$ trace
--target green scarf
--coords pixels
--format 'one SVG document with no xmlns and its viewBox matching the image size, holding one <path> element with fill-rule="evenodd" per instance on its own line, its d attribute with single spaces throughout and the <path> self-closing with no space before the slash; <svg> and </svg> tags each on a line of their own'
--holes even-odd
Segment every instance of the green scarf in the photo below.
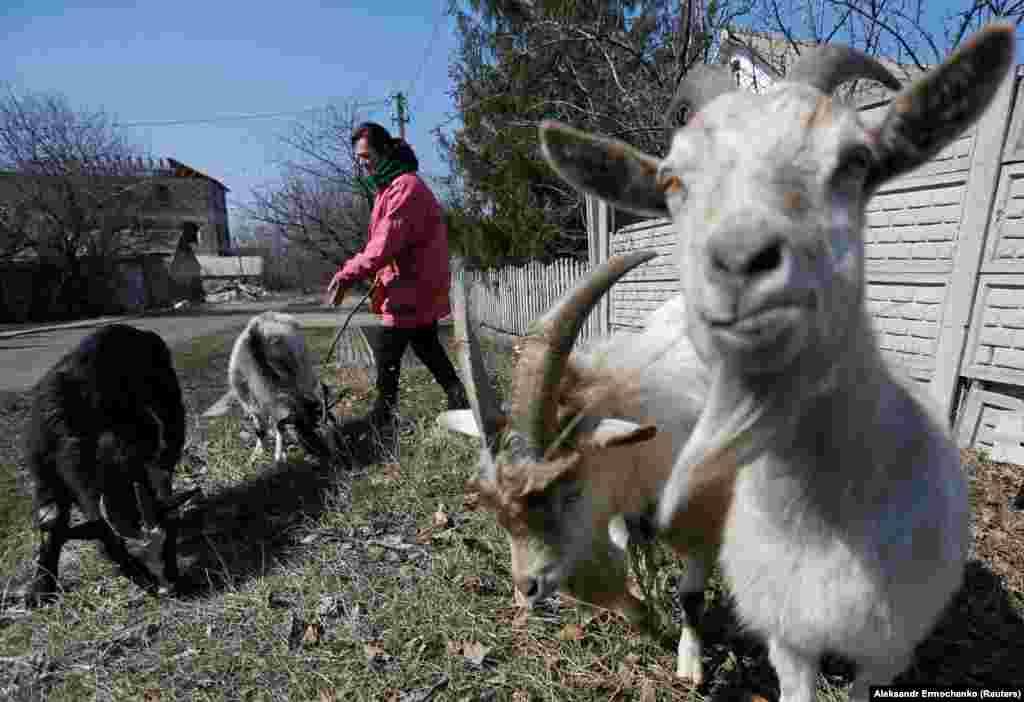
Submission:
<svg viewBox="0 0 1024 702">
<path fill-rule="evenodd" d="M 377 166 L 374 173 L 366 177 L 361 177 L 357 179 L 361 189 L 370 201 L 374 200 L 376 193 L 383 191 L 398 176 L 407 173 L 412 173 L 417 170 L 410 164 L 406 162 L 392 159 L 387 159 L 380 162 Z"/>
</svg>

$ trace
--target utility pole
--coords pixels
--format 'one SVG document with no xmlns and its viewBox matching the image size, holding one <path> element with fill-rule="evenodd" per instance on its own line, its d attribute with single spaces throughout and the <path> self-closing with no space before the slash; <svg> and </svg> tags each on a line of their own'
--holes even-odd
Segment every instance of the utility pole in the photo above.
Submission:
<svg viewBox="0 0 1024 702">
<path fill-rule="evenodd" d="M 405 126 L 410 120 L 406 110 L 408 105 L 404 94 L 400 91 L 393 96 L 395 103 L 395 107 L 397 116 L 392 120 L 399 125 L 399 131 L 401 139 L 405 141 Z"/>
</svg>

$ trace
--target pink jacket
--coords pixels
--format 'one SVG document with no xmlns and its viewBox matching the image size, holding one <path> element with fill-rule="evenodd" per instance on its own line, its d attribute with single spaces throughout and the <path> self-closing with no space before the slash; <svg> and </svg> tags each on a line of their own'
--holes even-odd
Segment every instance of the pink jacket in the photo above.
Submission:
<svg viewBox="0 0 1024 702">
<path fill-rule="evenodd" d="M 386 189 L 377 194 L 371 217 L 368 242 L 364 250 L 347 261 L 339 271 L 342 286 L 346 287 L 375 273 L 382 289 L 374 293 L 374 311 L 381 314 L 384 326 L 413 327 L 426 325 L 451 313 L 449 298 L 450 276 L 447 231 L 440 205 L 430 190 L 416 174 L 407 173 L 396 177 Z"/>
</svg>

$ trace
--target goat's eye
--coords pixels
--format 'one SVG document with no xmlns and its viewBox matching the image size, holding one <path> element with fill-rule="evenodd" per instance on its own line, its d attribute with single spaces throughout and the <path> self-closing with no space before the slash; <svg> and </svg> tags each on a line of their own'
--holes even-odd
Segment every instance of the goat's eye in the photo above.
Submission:
<svg viewBox="0 0 1024 702">
<path fill-rule="evenodd" d="M 582 490 L 578 486 L 574 486 L 566 491 L 563 497 L 563 501 L 566 506 L 571 506 L 580 500 L 582 496 Z"/>
<path fill-rule="evenodd" d="M 524 501 L 525 506 L 528 511 L 543 510 L 547 505 L 547 496 L 542 493 L 530 493 L 525 496 Z"/>
<path fill-rule="evenodd" d="M 658 171 L 656 178 L 656 185 L 661 190 L 670 206 L 674 202 L 678 203 L 685 199 L 687 194 L 687 189 L 682 177 L 671 168 L 661 167 Z"/>
</svg>

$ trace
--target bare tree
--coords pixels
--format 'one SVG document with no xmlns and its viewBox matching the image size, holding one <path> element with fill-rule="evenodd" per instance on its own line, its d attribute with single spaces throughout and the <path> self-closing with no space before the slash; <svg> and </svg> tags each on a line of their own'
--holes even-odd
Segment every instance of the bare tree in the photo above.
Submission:
<svg viewBox="0 0 1024 702">
<path fill-rule="evenodd" d="M 873 55 L 921 70 L 940 62 L 968 36 L 993 19 L 1001 18 L 1013 21 L 1019 25 L 1024 18 L 1024 0 L 961 0 L 949 3 L 941 10 L 923 0 L 810 0 L 759 0 L 754 22 L 766 29 L 784 34 L 795 55 L 808 43 L 841 42 Z"/>
<path fill-rule="evenodd" d="M 86 298 L 84 260 L 89 259 L 94 266 L 107 267 L 116 256 L 135 250 L 142 240 L 142 229 L 137 225 L 141 212 L 152 202 L 153 182 L 142 168 L 142 150 L 128 143 L 104 111 L 75 110 L 60 94 L 34 93 L 19 94 L 8 85 L 0 99 L 0 190 L 4 210 L 0 215 L 0 260 L 33 251 L 40 261 L 56 270 L 59 278 L 54 295 L 71 311 L 80 311 Z"/>
<path fill-rule="evenodd" d="M 279 176 L 276 182 L 253 189 L 251 204 L 244 211 L 253 222 L 272 227 L 288 245 L 298 247 L 326 261 L 339 264 L 360 250 L 366 241 L 371 202 L 358 180 L 362 174 L 350 140 L 352 132 L 361 119 L 357 108 L 347 105 L 331 105 L 312 119 L 294 123 L 281 141 L 291 155 L 278 162 Z"/>
</svg>

